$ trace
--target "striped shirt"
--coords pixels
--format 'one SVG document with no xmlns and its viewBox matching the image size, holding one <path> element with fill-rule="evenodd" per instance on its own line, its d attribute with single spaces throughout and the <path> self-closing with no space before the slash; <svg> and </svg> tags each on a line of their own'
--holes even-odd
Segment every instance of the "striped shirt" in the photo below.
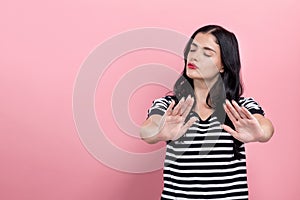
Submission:
<svg viewBox="0 0 300 200">
<path fill-rule="evenodd" d="M 196 116 L 198 119 L 178 141 L 168 141 L 166 145 L 166 154 L 164 164 L 164 187 L 161 195 L 161 199 L 183 200 L 199 199 L 234 200 L 248 199 L 248 192 L 245 148 L 243 143 L 239 148 L 241 155 L 241 159 L 234 158 L 233 145 L 233 136 L 221 128 L 221 124 L 216 117 L 212 115 L 203 121 L 195 112 L 191 111 L 188 117 Z M 171 102 L 171 97 L 168 96 L 154 100 L 151 107 L 148 111 L 148 116 L 155 114 L 163 115 Z M 257 113 L 264 115 L 264 111 L 253 98 L 249 98 L 241 97 L 238 103 L 248 109 L 252 114 Z"/>
</svg>

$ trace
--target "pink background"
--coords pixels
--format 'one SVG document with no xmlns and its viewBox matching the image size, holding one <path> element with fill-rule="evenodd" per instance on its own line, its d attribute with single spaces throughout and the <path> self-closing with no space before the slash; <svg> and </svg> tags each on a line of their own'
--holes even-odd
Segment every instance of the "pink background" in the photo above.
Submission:
<svg viewBox="0 0 300 200">
<path fill-rule="evenodd" d="M 292 200 L 299 197 L 300 162 L 299 149 L 300 144 L 299 123 L 299 62 L 300 26 L 298 26 L 300 3 L 296 0 L 275 1 L 271 0 L 259 1 L 248 0 L 204 1 L 195 0 L 185 1 L 164 0 L 140 1 L 106 1 L 84 0 L 72 1 L 68 0 L 54 1 L 1 1 L 0 10 L 0 52 L 1 56 L 0 93 L 0 199 L 7 200 L 59 199 L 78 200 L 113 200 L 124 199 L 137 200 L 141 199 L 146 200 L 158 199 L 162 188 L 162 170 L 141 174 L 132 174 L 113 170 L 95 159 L 85 148 L 81 142 L 74 123 L 72 109 L 72 95 L 74 83 L 82 62 L 97 45 L 114 35 L 131 29 L 145 27 L 159 27 L 175 30 L 189 36 L 200 26 L 213 23 L 219 24 L 232 31 L 237 35 L 240 45 L 243 69 L 243 78 L 246 88 L 245 96 L 252 96 L 262 105 L 268 117 L 273 121 L 276 130 L 273 138 L 266 144 L 253 143 L 247 145 L 250 200 L 270 199 L 275 200 L 287 199 Z M 139 89 L 133 94 L 129 108 L 131 116 L 136 123 L 142 123 L 153 98 L 163 96 L 167 89 L 152 85 Z M 182 60 L 162 53 L 149 51 L 133 53 L 115 62 L 113 66 L 133 65 L 156 61 L 173 66 L 175 70 L 181 71 Z M 159 148 L 163 144 L 149 145 L 122 133 L 111 120 L 107 125 L 113 130 L 105 133 L 114 143 L 124 149 L 134 152 L 147 152 Z M 110 73 L 111 80 L 117 80 L 122 74 Z M 101 106 L 96 103 L 97 115 L 101 116 Z M 134 100 L 145 100 L 134 108 Z M 100 91 L 97 91 L 96 102 L 101 98 Z M 110 86 L 104 91 L 109 92 Z"/>
</svg>

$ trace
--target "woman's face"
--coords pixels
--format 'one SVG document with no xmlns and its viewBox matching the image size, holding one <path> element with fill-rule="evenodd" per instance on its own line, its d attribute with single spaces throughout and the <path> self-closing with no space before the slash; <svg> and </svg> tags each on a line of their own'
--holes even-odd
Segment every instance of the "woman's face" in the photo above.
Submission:
<svg viewBox="0 0 300 200">
<path fill-rule="evenodd" d="M 215 36 L 209 33 L 198 33 L 194 39 L 191 45 L 189 53 L 188 53 L 186 70 L 188 78 L 205 80 L 208 83 L 215 80 L 218 75 L 224 71 L 222 64 L 221 57 L 220 46 L 216 42 Z"/>
</svg>

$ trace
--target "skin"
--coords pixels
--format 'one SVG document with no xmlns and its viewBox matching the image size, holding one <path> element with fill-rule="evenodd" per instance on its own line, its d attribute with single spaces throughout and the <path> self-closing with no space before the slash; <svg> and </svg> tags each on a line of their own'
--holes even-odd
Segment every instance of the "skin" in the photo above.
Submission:
<svg viewBox="0 0 300 200">
<path fill-rule="evenodd" d="M 194 39 L 186 61 L 195 65 L 198 69 L 191 69 L 187 67 L 186 71 L 188 76 L 193 79 L 194 83 L 195 99 L 191 98 L 190 96 L 186 99 L 182 99 L 174 108 L 175 102 L 172 102 L 163 116 L 159 115 L 152 115 L 142 124 L 140 132 L 141 138 L 150 144 L 151 144 L 161 141 L 176 140 L 181 137 L 194 122 L 199 119 L 193 117 L 185 124 L 185 119 L 190 111 L 195 100 L 197 101 L 194 110 L 203 121 L 208 118 L 214 111 L 212 108 L 208 107 L 205 101 L 210 89 L 217 79 L 220 74 L 224 72 L 221 56 L 220 47 L 216 42 L 216 38 L 211 33 L 198 33 Z M 224 105 L 224 109 L 235 128 L 235 130 L 226 125 L 222 125 L 222 128 L 229 133 L 235 138 L 244 143 L 253 142 L 266 142 L 272 137 L 274 130 L 271 121 L 262 115 L 258 114 L 252 114 L 245 108 L 239 106 L 235 101 L 229 102 L 227 99 Z"/>
</svg>

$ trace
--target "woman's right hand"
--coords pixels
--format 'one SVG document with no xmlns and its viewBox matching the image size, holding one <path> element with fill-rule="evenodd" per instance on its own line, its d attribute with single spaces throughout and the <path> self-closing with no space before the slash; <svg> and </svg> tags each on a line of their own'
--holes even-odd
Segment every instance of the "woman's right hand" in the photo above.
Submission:
<svg viewBox="0 0 300 200">
<path fill-rule="evenodd" d="M 170 104 L 165 113 L 162 117 L 159 126 L 159 133 L 161 138 L 165 141 L 172 140 L 176 140 L 180 138 L 187 130 L 197 119 L 195 116 L 190 119 L 185 123 L 186 118 L 190 112 L 194 102 L 194 99 L 190 96 L 188 96 L 187 99 L 182 98 L 174 108 L 175 103 L 173 100 L 171 104 Z"/>
</svg>

